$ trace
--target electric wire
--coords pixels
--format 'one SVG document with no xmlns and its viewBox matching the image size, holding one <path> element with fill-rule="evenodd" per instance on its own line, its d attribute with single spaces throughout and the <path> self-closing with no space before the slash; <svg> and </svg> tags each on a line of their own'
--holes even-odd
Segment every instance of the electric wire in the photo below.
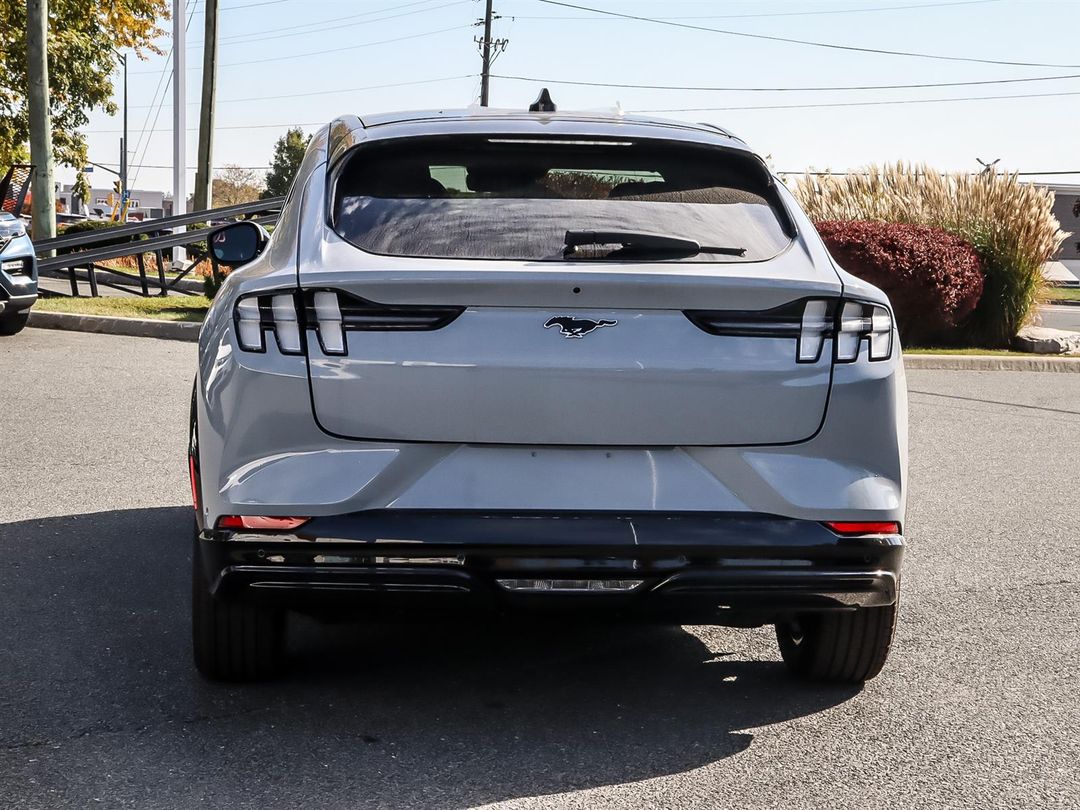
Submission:
<svg viewBox="0 0 1080 810">
<path fill-rule="evenodd" d="M 1079 64 L 1067 64 L 988 59 L 854 46 L 731 30 L 698 25 L 657 18 L 634 15 L 570 3 L 560 0 L 534 0 L 539 3 L 605 15 L 614 18 L 619 18 L 690 30 L 720 34 L 729 36 L 801 45 L 833 50 L 948 61 L 1028 67 L 1079 68 Z"/>
</svg>

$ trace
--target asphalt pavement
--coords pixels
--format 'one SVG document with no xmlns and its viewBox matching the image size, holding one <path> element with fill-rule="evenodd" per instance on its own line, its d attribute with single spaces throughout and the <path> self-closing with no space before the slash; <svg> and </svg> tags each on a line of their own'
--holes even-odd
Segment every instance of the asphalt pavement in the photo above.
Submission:
<svg viewBox="0 0 1080 810">
<path fill-rule="evenodd" d="M 1074 305 L 1044 305 L 1039 308 L 1038 321 L 1041 326 L 1075 332 L 1080 332 L 1080 306 Z"/>
<path fill-rule="evenodd" d="M 277 683 L 239 687 L 203 683 L 190 664 L 188 602 L 191 516 L 184 453 L 195 345 L 165 341 L 31 329 L 0 342 L 0 803 L 4 808 L 247 808 L 466 807 L 501 802 L 513 807 L 908 808 L 1080 807 L 1080 616 L 1076 481 L 1080 478 L 1080 375 L 1024 372 L 911 371 L 911 481 L 903 607 L 893 655 L 883 674 L 860 689 L 802 685 L 786 676 L 769 629 L 596 627 L 587 625 L 467 626 L 445 624 L 368 626 L 293 622 L 290 672 Z"/>
</svg>

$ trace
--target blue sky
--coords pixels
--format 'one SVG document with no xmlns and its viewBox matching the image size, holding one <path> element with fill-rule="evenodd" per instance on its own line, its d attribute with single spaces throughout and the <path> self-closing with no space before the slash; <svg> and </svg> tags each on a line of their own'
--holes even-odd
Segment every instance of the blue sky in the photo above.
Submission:
<svg viewBox="0 0 1080 810">
<path fill-rule="evenodd" d="M 1028 67 L 862 53 L 741 37 L 609 17 L 529 0 L 495 0 L 495 35 L 510 41 L 492 69 L 495 75 L 531 77 L 546 81 L 492 80 L 492 106 L 524 108 L 546 83 L 561 109 L 612 108 L 617 102 L 626 110 L 728 108 L 721 110 L 663 113 L 665 117 L 715 122 L 738 133 L 782 171 L 855 168 L 874 161 L 925 161 L 940 169 L 975 170 L 976 158 L 1001 159 L 1000 167 L 1023 171 L 1080 170 L 1080 78 L 977 86 L 879 90 L 762 92 L 637 89 L 565 85 L 555 80 L 657 85 L 745 87 L 804 87 L 962 82 L 1080 74 L 1080 3 L 1032 0 L 942 1 L 924 0 L 723 2 L 712 0 L 566 0 L 578 5 L 732 31 L 861 47 L 1003 61 L 1046 63 L 1064 67 Z M 291 124 L 310 130 L 339 114 L 468 105 L 478 99 L 480 58 L 474 41 L 483 0 L 221 0 L 218 102 L 214 165 L 267 166 L 275 139 Z M 162 93 L 167 59 L 163 56 L 130 63 L 129 92 L 133 186 L 144 189 L 170 189 L 171 159 L 171 92 Z M 195 163 L 203 30 L 203 0 L 188 0 L 188 166 Z M 95 112 L 86 130 L 92 160 L 114 166 L 118 162 L 120 119 Z M 736 108 L 1053 93 L 1077 94 L 977 101 L 767 109 Z M 91 178 L 98 187 L 113 179 L 99 172 Z M 59 178 L 70 183 L 73 170 L 60 168 Z M 1080 173 L 1055 180 L 1080 183 Z M 172 40 L 167 36 L 158 44 L 167 52 Z M 165 98 L 158 115 L 154 101 Z"/>
</svg>

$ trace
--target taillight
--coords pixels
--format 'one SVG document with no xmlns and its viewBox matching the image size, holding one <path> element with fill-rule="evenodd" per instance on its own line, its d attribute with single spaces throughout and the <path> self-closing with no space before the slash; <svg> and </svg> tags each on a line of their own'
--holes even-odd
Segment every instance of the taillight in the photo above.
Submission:
<svg viewBox="0 0 1080 810">
<path fill-rule="evenodd" d="M 797 346 L 797 362 L 804 363 L 815 363 L 819 360 L 825 339 L 831 333 L 832 323 L 832 316 L 830 310 L 830 302 L 823 300 L 810 300 L 805 303 L 802 315 Z"/>
<path fill-rule="evenodd" d="M 863 339 L 869 340 L 869 360 L 885 360 L 891 356 L 893 327 L 891 314 L 885 306 L 844 299 L 802 299 L 769 310 L 743 311 L 728 310 L 718 311 L 689 310 L 683 312 L 696 326 L 711 334 L 724 336 L 796 339 L 795 356 L 798 363 L 815 363 L 819 361 L 827 338 L 836 338 L 835 358 L 839 362 L 852 362 L 857 360 Z"/>
<path fill-rule="evenodd" d="M 310 517 L 288 517 L 266 516 L 236 515 L 227 515 L 219 518 L 217 522 L 217 529 L 247 530 L 290 530 L 298 528 L 309 521 Z"/>
<path fill-rule="evenodd" d="M 247 351 L 262 352 L 266 351 L 265 334 L 268 330 L 274 334 L 280 351 L 285 354 L 302 354 L 303 348 L 299 318 L 295 296 L 292 292 L 250 296 L 237 300 L 234 313 L 237 340 L 241 348 Z"/>
<path fill-rule="evenodd" d="M 900 534 L 900 524 L 892 521 L 871 521 L 867 522 L 847 521 L 828 521 L 824 524 L 838 535 L 845 536 L 888 535 Z"/>
<path fill-rule="evenodd" d="M 346 331 L 427 331 L 442 328 L 458 317 L 465 309 L 458 306 L 386 305 L 370 301 L 335 290 L 311 290 L 302 294 L 302 306 L 297 306 L 298 296 L 290 292 L 251 295 L 238 300 L 235 306 L 234 319 L 237 342 L 244 351 L 266 352 L 266 332 L 273 333 L 280 351 L 285 354 L 302 354 L 304 350 L 304 334 L 307 329 L 315 330 L 322 352 L 327 355 L 347 355 Z"/>
<path fill-rule="evenodd" d="M 345 355 L 348 348 L 345 333 L 349 331 L 428 331 L 443 328 L 464 312 L 464 307 L 453 306 L 405 305 L 390 305 L 377 303 L 335 290 L 314 290 L 305 293 L 305 311 L 307 326 L 316 330 L 323 353 L 329 355 Z"/>
<path fill-rule="evenodd" d="M 838 326 L 836 358 L 838 362 L 854 362 L 858 357 L 861 344 L 864 338 L 869 341 L 869 357 L 871 361 L 886 360 L 891 356 L 893 324 L 890 312 L 885 307 L 856 301 L 846 301 L 841 309 Z"/>
</svg>

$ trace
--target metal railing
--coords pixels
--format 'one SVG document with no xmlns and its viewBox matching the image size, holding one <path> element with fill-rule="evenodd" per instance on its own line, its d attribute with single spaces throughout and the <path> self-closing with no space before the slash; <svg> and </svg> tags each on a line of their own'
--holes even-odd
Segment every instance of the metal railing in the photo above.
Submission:
<svg viewBox="0 0 1080 810">
<path fill-rule="evenodd" d="M 101 286 L 143 296 L 166 296 L 171 291 L 194 295 L 179 283 L 208 258 L 206 251 L 192 248 L 206 240 L 207 229 L 199 229 L 173 233 L 172 228 L 200 223 L 218 223 L 242 217 L 264 225 L 276 223 L 284 198 L 279 197 L 154 220 L 62 236 L 36 243 L 39 276 L 69 280 L 71 296 L 80 297 L 79 281 L 88 282 L 91 297 L 98 297 Z M 166 274 L 164 252 L 180 246 L 187 247 L 196 253 L 196 260 L 170 279 Z M 107 260 L 134 256 L 138 274 L 99 264 Z M 155 264 L 152 294 L 146 259 L 147 254 L 153 254 Z M 59 292 L 41 289 L 43 295 L 65 295 Z M 115 245 L 116 240 L 125 238 L 134 240 Z M 66 251 L 56 256 L 47 255 L 55 251 Z"/>
</svg>

